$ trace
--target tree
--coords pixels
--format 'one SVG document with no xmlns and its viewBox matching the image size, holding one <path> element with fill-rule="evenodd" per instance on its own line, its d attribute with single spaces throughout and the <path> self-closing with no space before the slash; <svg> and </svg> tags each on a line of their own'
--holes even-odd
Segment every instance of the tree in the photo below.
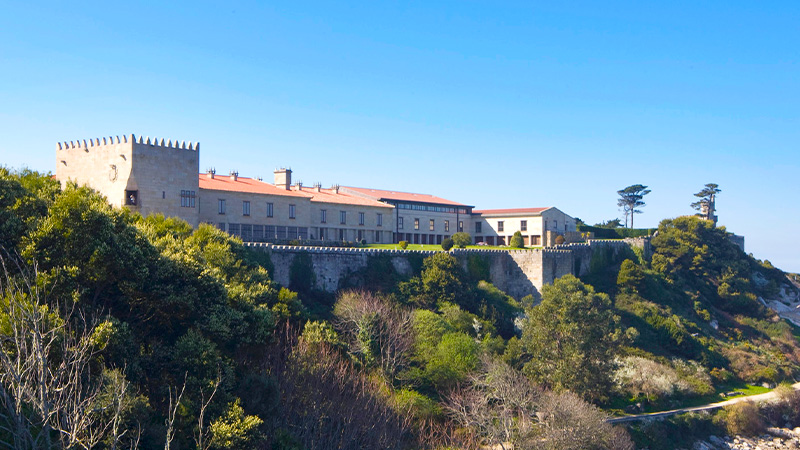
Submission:
<svg viewBox="0 0 800 450">
<path fill-rule="evenodd" d="M 622 227 L 622 224 L 620 219 L 616 218 L 599 223 L 598 223 L 593 226 L 600 228 L 606 228 L 613 229 Z"/>
<path fill-rule="evenodd" d="M 607 393 L 612 385 L 611 377 L 614 367 L 614 358 L 621 340 L 621 332 L 618 325 L 620 318 L 614 314 L 611 301 L 606 294 L 596 293 L 591 285 L 586 285 L 571 274 L 557 279 L 554 284 L 543 287 L 541 303 L 529 310 L 529 317 L 524 321 L 522 329 L 522 343 L 530 358 L 523 370 L 535 380 L 556 391 L 569 390 L 588 399 L 600 399 Z"/>
<path fill-rule="evenodd" d="M 464 232 L 457 232 L 452 236 L 453 242 L 456 246 L 460 248 L 464 248 L 469 245 L 470 245 L 472 241 L 471 237 L 468 233 Z"/>
<path fill-rule="evenodd" d="M 635 184 L 627 187 L 621 190 L 617 191 L 620 197 L 618 200 L 618 204 L 622 209 L 626 218 L 626 227 L 627 225 L 627 219 L 630 215 L 630 228 L 633 228 L 633 215 L 642 212 L 636 208 L 645 207 L 646 205 L 642 198 L 651 192 L 646 186 L 639 184 Z"/>
<path fill-rule="evenodd" d="M 522 235 L 520 231 L 516 231 L 510 240 L 509 245 L 512 248 L 523 248 L 524 246 L 524 241 Z"/>
<path fill-rule="evenodd" d="M 452 239 L 450 238 L 444 238 L 441 244 L 442 248 L 444 251 L 448 251 L 452 248 L 454 244 Z"/>
<path fill-rule="evenodd" d="M 716 183 L 709 183 L 699 192 L 693 195 L 701 200 L 691 203 L 691 207 L 700 212 L 698 215 L 708 220 L 715 221 L 714 211 L 715 209 L 715 195 L 721 191 Z"/>
</svg>

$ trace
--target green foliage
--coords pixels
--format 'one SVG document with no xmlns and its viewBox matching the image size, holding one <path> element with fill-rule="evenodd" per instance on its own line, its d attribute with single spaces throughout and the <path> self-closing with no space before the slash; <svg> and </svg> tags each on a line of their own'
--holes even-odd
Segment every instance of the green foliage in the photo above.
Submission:
<svg viewBox="0 0 800 450">
<path fill-rule="evenodd" d="M 454 243 L 452 239 L 450 238 L 446 238 L 442 240 L 441 246 L 444 251 L 448 251 L 453 248 Z"/>
<path fill-rule="evenodd" d="M 465 232 L 458 232 L 453 234 L 452 238 L 454 245 L 460 248 L 464 248 L 472 243 L 472 239 L 470 235 Z"/>
<path fill-rule="evenodd" d="M 524 246 L 524 241 L 522 235 L 520 231 L 516 231 L 513 235 L 509 242 L 509 246 L 513 248 L 523 248 Z"/>
<path fill-rule="evenodd" d="M 471 279 L 478 281 L 491 281 L 489 261 L 484 255 L 476 254 L 469 254 L 467 257 L 467 271 Z"/>
<path fill-rule="evenodd" d="M 642 268 L 629 259 L 625 259 L 622 263 L 617 278 L 617 284 L 620 289 L 627 290 L 633 292 L 639 292 L 644 283 L 645 276 Z"/>
<path fill-rule="evenodd" d="M 610 377 L 621 336 L 619 317 L 614 314 L 609 296 L 595 292 L 591 286 L 585 285 L 573 276 L 568 275 L 556 280 L 554 284 L 543 288 L 542 302 L 530 311 L 528 319 L 523 322 L 522 342 L 531 359 L 524 366 L 524 371 L 535 380 L 557 390 L 570 390 L 586 398 L 599 399 L 606 396 L 612 383 Z"/>
<path fill-rule="evenodd" d="M 445 333 L 433 350 L 425 366 L 425 376 L 437 390 L 443 392 L 457 383 L 464 380 L 467 374 L 477 366 L 479 346 L 471 337 L 463 333 L 455 332 Z"/>
<path fill-rule="evenodd" d="M 438 403 L 429 397 L 411 389 L 401 389 L 393 395 L 392 401 L 395 409 L 402 414 L 408 414 L 418 421 L 440 420 L 443 415 L 442 409 Z"/>
<path fill-rule="evenodd" d="M 632 238 L 652 235 L 657 230 L 654 228 L 639 229 L 631 228 L 611 228 L 603 226 L 578 225 L 577 231 L 584 232 L 590 232 L 594 233 L 594 237 L 598 239 L 617 239 Z"/>
<path fill-rule="evenodd" d="M 210 428 L 212 436 L 212 448 L 217 449 L 243 450 L 252 448 L 259 437 L 258 427 L 263 424 L 263 420 L 255 416 L 246 415 L 240 403 L 239 398 L 229 405 L 227 410 L 224 415 L 220 417 L 211 424 Z"/>
<path fill-rule="evenodd" d="M 305 252 L 298 252 L 293 259 L 290 266 L 289 277 L 289 288 L 300 293 L 306 293 L 315 290 L 316 278 L 310 253 Z"/>
<path fill-rule="evenodd" d="M 407 241 L 401 240 L 398 244 L 399 247 L 404 250 L 407 249 L 409 243 Z"/>
<path fill-rule="evenodd" d="M 730 435 L 737 435 L 756 436 L 762 433 L 766 428 L 757 405 L 752 402 L 744 401 L 723 407 L 723 410 L 717 413 L 714 419 L 717 424 L 723 424 Z"/>
<path fill-rule="evenodd" d="M 430 308 L 438 302 L 445 302 L 461 304 L 464 294 L 469 292 L 467 288 L 466 275 L 456 258 L 447 253 L 438 253 L 425 259 L 423 263 L 423 269 L 418 281 L 412 280 L 409 286 L 411 295 L 410 300 L 417 305 Z M 416 285 L 416 292 L 410 287 Z"/>
</svg>

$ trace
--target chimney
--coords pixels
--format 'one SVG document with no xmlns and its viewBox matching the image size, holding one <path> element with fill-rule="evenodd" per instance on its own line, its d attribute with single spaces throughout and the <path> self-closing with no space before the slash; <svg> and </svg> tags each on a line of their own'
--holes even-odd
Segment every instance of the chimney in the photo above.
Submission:
<svg viewBox="0 0 800 450">
<path fill-rule="evenodd" d="M 333 190 L 336 195 L 337 193 L 338 195 L 340 186 L 338 184 L 334 184 L 331 189 Z"/>
<path fill-rule="evenodd" d="M 290 191 L 291 185 L 291 179 L 292 169 L 287 169 L 282 168 L 274 171 L 274 186 L 285 189 Z"/>
<path fill-rule="evenodd" d="M 214 179 L 215 175 L 216 172 L 214 168 L 211 168 L 207 169 L 207 177 L 210 179 Z"/>
<path fill-rule="evenodd" d="M 321 183 L 317 182 L 319 183 L 315 183 L 313 187 L 316 192 L 321 192 Z"/>
<path fill-rule="evenodd" d="M 236 170 L 232 171 L 231 170 L 230 174 L 233 179 L 233 181 L 237 181 L 238 179 L 238 171 L 234 171 Z"/>
<path fill-rule="evenodd" d="M 303 184 L 302 181 L 298 181 L 296 184 L 297 189 L 298 191 L 302 191 Z"/>
</svg>

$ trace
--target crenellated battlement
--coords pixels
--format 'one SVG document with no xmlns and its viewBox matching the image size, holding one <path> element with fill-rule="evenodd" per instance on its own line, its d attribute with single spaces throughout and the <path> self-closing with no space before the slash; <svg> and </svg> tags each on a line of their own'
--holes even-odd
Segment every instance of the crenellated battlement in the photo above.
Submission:
<svg viewBox="0 0 800 450">
<path fill-rule="evenodd" d="M 127 143 L 162 147 L 167 148 L 199 151 L 200 143 L 196 143 L 183 141 L 154 138 L 139 136 L 138 138 L 133 134 L 128 135 L 123 135 L 121 139 L 119 135 L 92 139 L 87 140 L 67 141 L 57 143 L 57 149 L 60 150 L 80 148 L 87 149 L 94 147 L 123 144 Z"/>
</svg>

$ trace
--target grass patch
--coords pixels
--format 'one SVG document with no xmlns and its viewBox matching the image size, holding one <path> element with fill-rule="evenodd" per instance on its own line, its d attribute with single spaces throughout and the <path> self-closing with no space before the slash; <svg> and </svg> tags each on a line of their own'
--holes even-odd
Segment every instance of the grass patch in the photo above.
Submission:
<svg viewBox="0 0 800 450">
<path fill-rule="evenodd" d="M 715 393 L 703 396 L 669 400 L 652 404 L 644 404 L 641 412 L 633 414 L 624 413 L 625 408 L 641 400 L 633 399 L 616 398 L 611 401 L 605 409 L 609 413 L 615 416 L 625 416 L 630 415 L 654 413 L 701 406 L 733 399 L 766 393 L 771 391 L 772 389 L 761 386 L 742 383 L 733 383 L 728 385 L 719 387 Z M 723 394 L 733 392 L 737 393 L 733 395 L 727 396 Z"/>
</svg>

